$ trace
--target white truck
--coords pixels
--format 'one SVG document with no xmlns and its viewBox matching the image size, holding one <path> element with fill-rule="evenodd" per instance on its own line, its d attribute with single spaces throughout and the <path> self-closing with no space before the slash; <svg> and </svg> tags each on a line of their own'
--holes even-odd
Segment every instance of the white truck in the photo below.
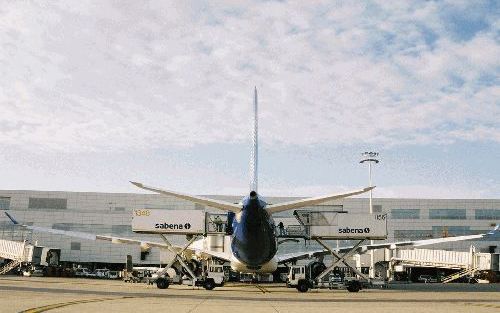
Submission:
<svg viewBox="0 0 500 313">
<path fill-rule="evenodd" d="M 318 280 L 317 278 L 327 267 L 321 262 L 313 261 L 306 265 L 294 265 L 290 267 L 289 273 L 287 279 L 287 287 L 295 288 L 300 292 L 306 292 L 310 289 L 326 288 L 333 289 L 346 289 L 350 292 L 357 292 L 362 289 L 362 285 L 361 281 L 354 277 L 341 277 L 340 275 L 332 273 L 328 276 L 325 276 L 328 280 Z"/>
<path fill-rule="evenodd" d="M 82 267 L 80 267 L 75 269 L 75 276 L 78 277 L 87 277 L 92 273 L 88 268 Z"/>
<path fill-rule="evenodd" d="M 223 265 L 210 264 L 205 272 L 193 279 L 192 279 L 185 275 L 176 273 L 165 274 L 155 280 L 156 284 L 159 289 L 166 289 L 172 284 L 186 285 L 201 286 L 208 290 L 212 290 L 216 287 L 220 287 L 224 285 L 225 278 L 224 274 Z"/>
</svg>

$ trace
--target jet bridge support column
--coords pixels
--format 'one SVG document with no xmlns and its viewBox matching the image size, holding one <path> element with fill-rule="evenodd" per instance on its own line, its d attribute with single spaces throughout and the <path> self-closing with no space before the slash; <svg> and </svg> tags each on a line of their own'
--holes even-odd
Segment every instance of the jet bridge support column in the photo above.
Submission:
<svg viewBox="0 0 500 313">
<path fill-rule="evenodd" d="M 196 278 L 196 276 L 185 262 L 183 256 L 182 258 L 182 254 L 197 238 L 198 240 L 198 236 L 193 236 L 189 242 L 185 245 L 181 249 L 177 251 L 166 237 L 166 236 L 162 234 L 161 237 L 168 247 L 169 250 L 175 254 L 174 258 L 162 269 L 157 272 L 158 277 L 160 277 L 166 274 L 167 270 L 172 267 L 175 262 L 178 261 L 181 265 L 189 274 L 190 275 L 193 282 L 193 286 L 194 286 Z"/>
<path fill-rule="evenodd" d="M 321 281 L 324 276 L 330 272 L 337 266 L 341 263 L 345 264 L 345 265 L 351 269 L 359 276 L 364 279 L 367 277 L 362 273 L 355 267 L 346 262 L 346 258 L 347 258 L 353 255 L 365 240 L 366 239 L 362 239 L 354 246 L 347 252 L 341 255 L 337 253 L 330 247 L 319 238 L 314 238 L 316 242 L 317 242 L 327 250 L 329 251 L 333 258 L 337 260 L 332 263 L 332 265 L 325 269 L 321 274 L 316 277 L 317 281 Z"/>
</svg>

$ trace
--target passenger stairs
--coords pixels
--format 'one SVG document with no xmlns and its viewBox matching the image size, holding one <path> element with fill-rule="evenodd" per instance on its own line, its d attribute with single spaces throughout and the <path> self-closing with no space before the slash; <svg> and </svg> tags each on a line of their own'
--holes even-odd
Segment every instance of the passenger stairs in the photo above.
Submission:
<svg viewBox="0 0 500 313">
<path fill-rule="evenodd" d="M 6 264 L 1 267 L 0 268 L 0 275 L 3 275 L 7 273 L 21 264 L 21 261 L 17 260 L 12 260 L 12 261 Z"/>
<path fill-rule="evenodd" d="M 451 282 L 462 277 L 467 276 L 473 275 L 476 270 L 477 272 L 477 268 L 466 268 L 468 269 L 463 269 L 463 270 L 445 277 L 443 277 L 441 281 L 443 284 Z"/>
</svg>

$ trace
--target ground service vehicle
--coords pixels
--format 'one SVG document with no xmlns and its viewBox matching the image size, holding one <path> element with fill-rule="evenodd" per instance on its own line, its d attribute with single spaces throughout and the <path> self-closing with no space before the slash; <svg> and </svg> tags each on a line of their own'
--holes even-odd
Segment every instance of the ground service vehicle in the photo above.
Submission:
<svg viewBox="0 0 500 313">
<path fill-rule="evenodd" d="M 109 278 L 109 274 L 110 270 L 108 269 L 96 269 L 94 273 L 95 273 L 97 279 L 98 278 L 102 278 L 100 279 Z"/>
<path fill-rule="evenodd" d="M 75 271 L 75 276 L 78 277 L 86 277 L 90 274 L 91 274 L 90 270 L 87 268 L 81 267 L 83 268 L 77 268 Z"/>
<path fill-rule="evenodd" d="M 430 275 L 421 275 L 418 277 L 418 281 L 420 282 L 429 283 L 437 283 L 438 281 L 439 280 L 435 277 Z"/>
<path fill-rule="evenodd" d="M 295 287 L 300 292 L 306 292 L 310 289 L 325 288 L 333 289 L 334 288 L 339 289 L 344 288 L 351 292 L 357 292 L 362 289 L 362 284 L 357 278 L 351 277 L 340 278 L 337 274 L 332 274 L 328 277 L 326 281 L 317 279 L 320 274 L 327 268 L 322 262 L 313 261 L 305 265 L 295 265 L 291 266 L 289 272 L 287 280 L 287 287 Z"/>
<path fill-rule="evenodd" d="M 198 276 L 193 279 L 187 278 L 188 276 L 180 274 L 176 274 L 171 277 L 170 275 L 166 274 L 156 279 L 156 284 L 159 289 L 164 289 L 168 288 L 170 284 L 181 284 L 186 285 L 201 286 L 208 290 L 212 290 L 217 286 L 223 286 L 225 281 L 224 276 L 223 265 L 210 264 L 207 269 L 202 275 Z"/>
</svg>

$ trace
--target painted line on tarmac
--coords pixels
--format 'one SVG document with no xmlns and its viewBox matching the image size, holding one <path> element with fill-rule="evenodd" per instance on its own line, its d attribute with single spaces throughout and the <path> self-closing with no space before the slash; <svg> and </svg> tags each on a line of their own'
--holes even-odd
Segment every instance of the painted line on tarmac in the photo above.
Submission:
<svg viewBox="0 0 500 313">
<path fill-rule="evenodd" d="M 29 309 L 18 312 L 21 313 L 39 313 L 44 312 L 63 307 L 79 304 L 87 303 L 100 302 L 113 300 L 126 299 L 135 298 L 126 296 L 124 297 L 104 298 L 92 299 L 78 300 L 61 303 L 58 303 Z"/>
<path fill-rule="evenodd" d="M 28 282 L 32 283 L 51 284 L 62 284 L 77 285 L 81 285 L 102 286 L 117 286 L 114 284 L 110 284 L 105 282 L 104 280 L 101 284 L 99 281 L 94 280 L 84 281 L 83 279 L 76 282 L 74 281 L 52 281 L 36 280 L 28 279 L 24 280 L 16 279 L 2 278 L 1 281 L 6 281 L 18 283 L 24 283 Z M 62 278 L 65 279 L 66 277 Z"/>
<path fill-rule="evenodd" d="M 168 291 L 162 293 L 119 291 L 88 290 L 82 289 L 46 288 L 39 287 L 11 286 L 4 286 L 0 284 L 0 291 L 19 292 L 31 292 L 47 294 L 47 293 L 56 294 L 76 294 L 80 296 L 84 295 L 105 296 L 109 297 L 114 296 L 118 298 L 154 298 L 197 299 L 203 299 L 207 298 L 207 294 L 188 294 L 168 293 Z M 210 297 L 211 299 L 235 301 L 248 300 L 255 300 L 271 302 L 279 301 L 290 302 L 326 303 L 341 302 L 352 302 L 354 297 L 342 298 L 305 298 L 293 296 L 289 297 L 282 296 L 266 297 L 258 298 L 246 296 L 239 296 L 225 295 L 225 293 L 231 291 L 223 290 L 219 290 L 215 289 Z M 464 298 L 432 299 L 410 299 L 406 298 L 402 299 L 376 298 L 355 298 L 355 301 L 361 303 L 379 303 L 383 302 L 398 303 L 455 303 L 457 302 L 464 303 Z M 479 303 L 500 305 L 500 301 L 489 299 L 469 299 L 467 303 Z M 293 293 L 298 295 L 298 291 Z M 324 294 L 328 294 L 326 291 Z"/>
<path fill-rule="evenodd" d="M 488 308 L 496 308 L 500 309 L 500 305 L 490 304 L 474 303 L 467 302 L 466 304 L 465 302 L 465 305 L 481 307 Z"/>
<path fill-rule="evenodd" d="M 264 287 L 257 284 L 254 286 L 259 289 L 261 292 L 265 294 L 266 293 L 270 293 L 270 291 Z"/>
</svg>

